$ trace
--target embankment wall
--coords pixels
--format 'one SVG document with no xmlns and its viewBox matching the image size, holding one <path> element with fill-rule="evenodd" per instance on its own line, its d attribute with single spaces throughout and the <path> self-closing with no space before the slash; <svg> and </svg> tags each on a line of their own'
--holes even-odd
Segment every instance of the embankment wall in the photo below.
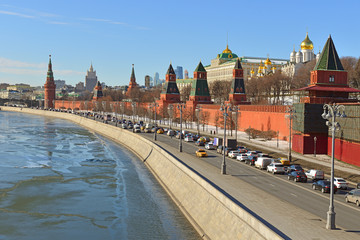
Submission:
<svg viewBox="0 0 360 240">
<path fill-rule="evenodd" d="M 220 190 L 216 188 L 205 179 L 176 158 L 153 142 L 143 138 L 138 134 L 99 122 L 72 114 L 23 108 L 0 107 L 6 111 L 14 111 L 52 117 L 60 118 L 69 120 L 103 135 L 125 146 L 137 154 L 155 176 L 174 201 L 204 239 L 282 239 L 279 235 L 247 211 L 230 199 Z"/>
</svg>

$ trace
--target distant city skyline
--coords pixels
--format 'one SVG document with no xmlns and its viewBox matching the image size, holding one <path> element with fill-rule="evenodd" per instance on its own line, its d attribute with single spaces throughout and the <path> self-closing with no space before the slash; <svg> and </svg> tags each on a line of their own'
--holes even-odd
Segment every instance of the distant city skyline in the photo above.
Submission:
<svg viewBox="0 0 360 240">
<path fill-rule="evenodd" d="M 61 79 L 74 86 L 83 80 L 91 62 L 97 71 L 98 80 L 110 86 L 128 85 L 130 78 L 132 64 L 135 64 L 135 71 L 138 79 L 144 79 L 145 75 L 154 76 L 155 71 L 159 73 L 159 79 L 163 79 L 170 62 L 175 66 L 182 66 L 191 76 L 200 59 L 205 66 L 226 48 L 227 41 L 231 50 L 239 56 L 282 58 L 288 59 L 293 47 L 298 51 L 300 43 L 304 40 L 307 30 L 314 45 L 314 52 L 321 50 L 330 34 L 335 42 L 339 55 L 359 57 L 360 49 L 358 44 L 359 34 L 356 17 L 360 2 L 353 0 L 339 5 L 337 1 L 302 1 L 301 6 L 311 13 L 298 19 L 299 2 L 275 1 L 276 2 L 254 1 L 195 2 L 184 0 L 181 5 L 170 1 L 141 1 L 125 3 L 113 0 L 99 2 L 92 0 L 86 2 L 65 0 L 51 3 L 47 1 L 3 0 L 0 4 L 0 19 L 3 23 L 0 44 L 2 48 L 0 55 L 0 83 L 25 83 L 35 86 L 44 85 L 46 78 L 48 55 L 52 55 L 54 78 Z M 172 11 L 164 10 L 164 5 Z M 222 17 L 214 19 L 220 13 Z"/>
</svg>

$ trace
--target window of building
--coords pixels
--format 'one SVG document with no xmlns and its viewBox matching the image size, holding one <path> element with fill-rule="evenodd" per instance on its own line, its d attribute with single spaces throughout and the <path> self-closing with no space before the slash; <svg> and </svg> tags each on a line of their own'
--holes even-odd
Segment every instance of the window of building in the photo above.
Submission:
<svg viewBox="0 0 360 240">
<path fill-rule="evenodd" d="M 334 82 L 334 75 L 330 75 L 329 78 L 329 82 Z"/>
</svg>

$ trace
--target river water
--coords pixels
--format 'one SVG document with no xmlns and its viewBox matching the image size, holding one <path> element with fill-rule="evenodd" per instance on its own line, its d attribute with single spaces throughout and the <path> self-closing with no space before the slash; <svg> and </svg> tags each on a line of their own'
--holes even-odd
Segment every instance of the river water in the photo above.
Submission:
<svg viewBox="0 0 360 240">
<path fill-rule="evenodd" d="M 126 149 L 99 135 L 70 122 L 64 120 L 10 112 L 0 112 L 0 239 L 27 239 L 31 240 L 80 239 L 192 239 L 200 239 L 200 237 L 139 159 Z"/>
</svg>

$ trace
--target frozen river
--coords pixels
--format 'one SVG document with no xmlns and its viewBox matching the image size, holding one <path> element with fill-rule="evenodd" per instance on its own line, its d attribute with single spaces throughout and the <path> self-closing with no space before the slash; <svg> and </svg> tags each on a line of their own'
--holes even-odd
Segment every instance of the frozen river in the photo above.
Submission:
<svg viewBox="0 0 360 240">
<path fill-rule="evenodd" d="M 126 149 L 96 134 L 70 122 L 64 120 L 0 111 L 0 239 L 35 239 L 39 240 L 72 239 L 184 239 L 200 239 L 197 233 L 163 190 L 139 159 Z"/>
</svg>

